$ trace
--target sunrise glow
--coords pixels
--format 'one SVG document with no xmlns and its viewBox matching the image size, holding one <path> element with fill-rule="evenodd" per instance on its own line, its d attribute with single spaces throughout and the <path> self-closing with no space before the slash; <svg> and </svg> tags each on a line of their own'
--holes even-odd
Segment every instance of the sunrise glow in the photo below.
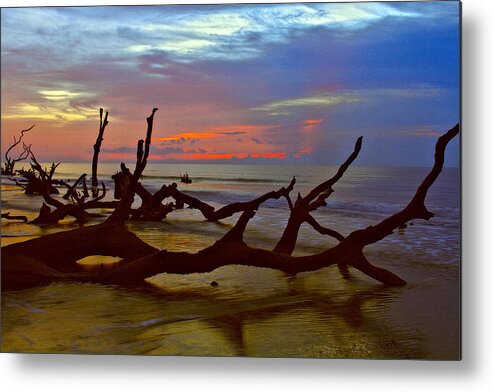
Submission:
<svg viewBox="0 0 493 392">
<path fill-rule="evenodd" d="M 2 140 L 10 140 L 22 129 L 37 124 L 28 141 L 40 159 L 89 162 L 99 125 L 99 107 L 109 110 L 109 124 L 100 155 L 102 161 L 134 160 L 136 141 L 144 136 L 147 117 L 153 107 L 158 107 L 152 143 L 152 159 L 162 162 L 243 161 L 263 163 L 281 160 L 291 164 L 322 164 L 339 162 L 358 136 L 363 135 L 367 146 L 359 164 L 419 166 L 428 164 L 436 135 L 459 120 L 457 2 L 403 3 L 334 3 L 197 6 L 113 7 L 109 19 L 106 7 L 3 9 L 2 14 Z M 450 146 L 448 164 L 458 166 L 458 142 Z M 8 145 L 2 142 L 2 154 Z"/>
</svg>

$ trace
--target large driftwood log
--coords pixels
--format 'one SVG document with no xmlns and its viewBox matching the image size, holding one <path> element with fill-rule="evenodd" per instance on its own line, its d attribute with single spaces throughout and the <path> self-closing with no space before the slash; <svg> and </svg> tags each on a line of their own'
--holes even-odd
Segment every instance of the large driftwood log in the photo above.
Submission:
<svg viewBox="0 0 493 392">
<path fill-rule="evenodd" d="M 380 240 L 393 233 L 395 229 L 414 219 L 429 219 L 434 215 L 427 210 L 424 203 L 427 192 L 440 173 L 443 167 L 445 149 L 449 141 L 459 133 L 459 124 L 438 139 L 436 146 L 434 166 L 418 188 L 410 203 L 400 211 L 375 225 L 356 231 L 341 239 L 337 245 L 318 254 L 296 257 L 281 252 L 252 248 L 243 241 L 243 234 L 249 221 L 255 215 L 255 208 L 245 210 L 234 227 L 213 245 L 197 253 L 160 251 L 146 244 L 124 228 L 123 223 L 130 210 L 137 183 L 147 160 L 149 141 L 144 149 L 143 141 L 139 141 L 137 164 L 132 179 L 131 192 L 108 220 L 101 224 L 46 236 L 2 248 L 2 290 L 27 287 L 58 281 L 75 281 L 127 285 L 144 285 L 146 278 L 162 273 L 173 273 L 184 274 L 210 271 L 225 265 L 245 265 L 277 269 L 289 274 L 316 270 L 336 264 L 353 267 L 382 283 L 393 286 L 404 285 L 405 281 L 390 271 L 371 264 L 363 254 L 364 247 Z M 107 255 L 118 256 L 124 259 L 119 266 L 108 271 L 91 272 L 78 270 L 76 261 L 90 255 Z M 308 194 L 317 193 L 311 203 L 328 187 L 326 181 Z M 152 115 L 148 121 L 148 139 L 152 130 Z"/>
<path fill-rule="evenodd" d="M 49 235 L 24 242 L 10 245 L 2 248 L 2 290 L 13 290 L 48 284 L 58 281 L 94 281 L 88 273 L 80 271 L 76 261 L 91 255 L 98 255 L 118 257 L 122 259 L 124 263 L 158 251 L 138 238 L 121 225 L 104 223 Z"/>
</svg>

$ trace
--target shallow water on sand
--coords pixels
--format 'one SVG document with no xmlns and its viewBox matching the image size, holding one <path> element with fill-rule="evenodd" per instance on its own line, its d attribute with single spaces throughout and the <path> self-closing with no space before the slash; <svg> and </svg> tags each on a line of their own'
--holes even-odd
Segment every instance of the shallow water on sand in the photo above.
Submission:
<svg viewBox="0 0 493 392">
<path fill-rule="evenodd" d="M 417 221 L 412 225 L 367 248 L 364 252 L 373 263 L 390 269 L 405 279 L 409 285 L 399 288 L 387 288 L 352 269 L 350 280 L 344 280 L 335 267 L 289 277 L 275 270 L 237 266 L 222 267 L 211 273 L 183 275 L 163 274 L 149 279 L 149 283 L 160 290 L 129 291 L 118 287 L 84 284 L 58 284 L 2 294 L 2 351 L 187 355 L 237 355 L 281 357 L 394 358 L 458 359 L 460 353 L 460 193 L 458 169 L 445 169 L 430 191 L 427 205 L 436 216 L 429 222 Z M 302 193 L 332 175 L 335 167 L 268 167 L 240 165 L 179 165 L 149 164 L 143 182 L 148 189 L 157 190 L 163 183 L 178 182 L 178 173 L 187 171 L 194 183 L 188 185 L 180 184 L 181 189 L 215 206 L 253 198 L 265 192 L 287 185 L 294 174 L 298 177 L 295 190 Z M 377 222 L 405 205 L 426 173 L 425 169 L 351 167 L 328 200 L 328 206 L 313 213 L 318 221 L 345 234 Z M 161 249 L 197 251 L 213 243 L 235 223 L 237 215 L 220 223 L 205 222 L 199 211 L 185 209 L 171 213 L 163 223 L 131 222 L 128 227 L 148 243 Z M 249 224 L 244 240 L 252 245 L 271 249 L 281 234 L 289 214 L 284 200 L 265 202 Z M 68 219 L 60 225 L 43 227 L 2 220 L 2 246 L 78 226 Z M 40 197 L 24 195 L 4 177 L 2 183 L 2 211 L 34 218 L 41 204 Z M 295 255 L 310 254 L 326 249 L 336 241 L 302 227 Z M 90 172 L 89 165 L 64 164 L 60 166 L 59 177 L 74 179 L 82 172 Z M 101 179 L 111 187 L 110 177 L 117 169 L 117 165 L 100 164 Z"/>
</svg>

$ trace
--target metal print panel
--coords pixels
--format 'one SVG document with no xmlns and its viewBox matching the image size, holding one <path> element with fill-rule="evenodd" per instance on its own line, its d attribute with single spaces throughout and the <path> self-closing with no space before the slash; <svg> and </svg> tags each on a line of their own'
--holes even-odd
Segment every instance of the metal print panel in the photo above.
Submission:
<svg viewBox="0 0 493 392">
<path fill-rule="evenodd" d="M 1 110 L 2 142 L 1 213 L 2 352 L 281 357 L 459 360 L 460 348 L 460 2 L 439 2 L 383 2 L 7 8 L 1 9 Z"/>
</svg>

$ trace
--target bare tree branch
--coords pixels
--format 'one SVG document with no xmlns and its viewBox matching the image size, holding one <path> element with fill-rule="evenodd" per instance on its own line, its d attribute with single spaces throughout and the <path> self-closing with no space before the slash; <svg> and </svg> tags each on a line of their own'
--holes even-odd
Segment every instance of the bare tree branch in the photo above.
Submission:
<svg viewBox="0 0 493 392">
<path fill-rule="evenodd" d="M 27 129 L 21 130 L 19 140 L 14 135 L 14 142 L 6 151 L 4 156 L 5 158 L 5 165 L 2 169 L 2 175 L 13 175 L 14 171 L 15 163 L 27 159 L 30 153 L 30 145 L 28 146 L 23 142 L 23 150 L 17 158 L 13 158 L 9 156 L 9 153 L 23 140 L 24 134 L 28 132 L 33 129 L 36 125 L 33 125 Z"/>
<path fill-rule="evenodd" d="M 149 154 L 153 127 L 154 114 L 158 109 L 154 107 L 151 114 L 147 119 L 147 128 L 145 144 L 143 140 L 138 140 L 136 166 L 130 180 L 128 191 L 123 197 L 119 205 L 107 221 L 109 223 L 123 224 L 128 218 L 134 198 L 138 182 L 146 166 Z"/>
<path fill-rule="evenodd" d="M 10 212 L 6 212 L 8 213 L 2 213 L 0 217 L 9 220 L 20 220 L 27 223 L 28 219 L 26 216 L 20 216 L 10 215 Z"/>
<path fill-rule="evenodd" d="M 108 124 L 108 116 L 109 114 L 107 110 L 103 121 L 103 108 L 100 108 L 100 123 L 98 136 L 95 143 L 93 147 L 94 150 L 92 162 L 92 177 L 91 188 L 93 197 L 97 197 L 98 193 L 98 182 L 97 173 L 98 159 L 105 129 Z"/>
<path fill-rule="evenodd" d="M 361 149 L 362 141 L 362 137 L 358 137 L 353 152 L 339 168 L 333 177 L 317 186 L 310 191 L 307 196 L 303 197 L 299 194 L 294 206 L 288 198 L 288 202 L 291 211 L 286 228 L 283 233 L 274 250 L 276 252 L 290 255 L 294 251 L 296 244 L 300 227 L 308 219 L 313 223 L 313 219 L 309 219 L 309 213 L 321 206 L 327 205 L 325 201 L 333 191 L 332 186 L 341 178 L 348 168 L 358 155 Z M 339 234 L 332 232 L 333 236 Z M 321 227 L 315 223 L 320 230 Z"/>
</svg>

